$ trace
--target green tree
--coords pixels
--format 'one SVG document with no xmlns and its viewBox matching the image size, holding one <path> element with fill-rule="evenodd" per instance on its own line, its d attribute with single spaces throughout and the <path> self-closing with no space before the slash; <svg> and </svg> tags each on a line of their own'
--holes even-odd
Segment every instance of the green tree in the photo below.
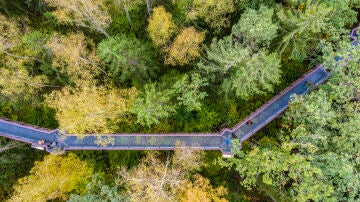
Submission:
<svg viewBox="0 0 360 202">
<path fill-rule="evenodd" d="M 24 36 L 22 38 L 22 43 L 25 45 L 26 49 L 24 52 L 28 53 L 25 55 L 30 55 L 35 57 L 43 59 L 44 58 L 49 57 L 49 53 L 47 47 L 46 48 L 46 43 L 49 38 L 47 35 L 42 33 L 38 31 L 33 31 L 35 32 L 31 32 L 24 34 Z"/>
<path fill-rule="evenodd" d="M 297 9 L 293 8 L 289 9 L 283 8 L 277 13 L 277 17 L 279 18 L 281 30 L 281 39 L 277 41 L 278 51 L 287 55 L 292 59 L 300 60 L 300 61 L 304 60 L 307 56 L 315 51 L 320 51 L 318 48 L 319 42 L 323 39 L 336 42 L 340 40 L 341 35 L 346 33 L 350 30 L 345 29 L 345 27 L 353 24 L 356 20 L 356 12 L 352 10 L 348 7 L 349 1 L 334 1 L 318 2 L 305 1 L 298 5 Z"/>
<path fill-rule="evenodd" d="M 238 10 L 253 9 L 258 10 L 261 6 L 265 6 L 270 7 L 272 8 L 276 6 L 276 1 L 274 0 L 238 0 L 234 3 L 236 3 L 236 6 L 240 9 Z M 283 2 L 287 0 L 282 1 Z"/>
<path fill-rule="evenodd" d="M 18 50 L 21 45 L 21 34 L 17 26 L 17 22 L 13 19 L 8 19 L 4 16 L 0 15 L 0 29 L 2 32 L 0 35 L 0 54 L 2 55 L 2 59 L 0 63 L 0 87 L 1 101 L 10 101 L 14 103 L 21 101 L 35 101 L 36 97 L 48 81 L 45 75 L 37 75 L 27 69 L 28 65 L 39 60 L 31 55 L 34 53 L 22 52 Z"/>
<path fill-rule="evenodd" d="M 356 0 L 350 0 L 349 5 L 351 8 L 360 8 L 360 1 Z"/>
<path fill-rule="evenodd" d="M 171 114 L 175 112 L 175 105 L 170 101 L 173 96 L 174 92 L 170 89 L 160 91 L 154 83 L 145 85 L 144 91 L 140 93 L 138 97 L 134 100 L 133 105 L 131 111 L 132 113 L 136 114 L 139 124 L 150 126 L 150 125 L 159 123 L 160 119 L 166 118 L 170 116 Z"/>
<path fill-rule="evenodd" d="M 273 85 L 280 83 L 281 73 L 280 66 L 280 59 L 277 53 L 272 53 L 270 54 L 261 49 L 260 52 L 252 55 L 248 60 L 236 66 L 228 78 L 224 79 L 222 87 L 227 92 L 234 92 L 236 96 L 241 98 L 246 99 L 254 95 L 261 94 L 268 92 L 272 92 L 274 89 Z"/>
<path fill-rule="evenodd" d="M 47 8 L 46 4 L 41 0 L 42 1 L 22 0 L 16 0 L 12 1 L 0 0 L 0 11 L 5 14 L 9 16 L 20 16 L 22 17 L 26 15 L 30 15 L 34 16 L 43 13 Z"/>
<path fill-rule="evenodd" d="M 118 193 L 117 189 L 115 187 L 111 187 L 102 183 L 100 178 L 99 175 L 94 175 L 91 182 L 87 184 L 87 193 L 84 195 L 71 194 L 69 199 L 68 202 L 122 202 L 129 201 L 126 197 Z"/>
<path fill-rule="evenodd" d="M 199 110 L 200 110 L 202 105 L 201 102 L 207 95 L 207 93 L 205 92 L 201 92 L 201 89 L 208 84 L 205 78 L 201 78 L 200 74 L 196 73 L 192 73 L 191 77 L 187 74 L 184 75 L 180 80 L 176 81 L 174 85 L 172 87 L 178 95 L 177 99 L 180 103 L 178 104 L 184 105 L 188 111 Z"/>
<path fill-rule="evenodd" d="M 0 1 L 0 9 L 2 13 L 4 13 L 9 16 L 16 15 L 20 15 L 26 12 L 27 11 L 24 7 L 24 2 L 20 1 L 2 1 L 4 0 Z"/>
<path fill-rule="evenodd" d="M 1 137 L 0 142 L 2 152 L 0 154 L 0 170 L 2 170 L 2 174 L 0 176 L 0 201 L 6 201 L 14 192 L 13 186 L 18 182 L 18 179 L 23 177 L 27 175 L 31 169 L 33 164 L 35 160 L 38 160 L 43 157 L 39 155 L 39 151 L 35 150 L 27 145 L 19 142 L 20 141 L 12 141 L 8 139 L 2 138 Z M 4 151 L 3 149 L 9 148 L 18 144 L 22 144 L 22 146 L 14 148 L 10 150 Z M 1 107 L 1 116 L 4 116 L 4 110 L 5 106 L 3 104 Z"/>
<path fill-rule="evenodd" d="M 209 73 L 219 74 L 219 78 L 224 81 L 222 85 L 226 92 L 230 93 L 234 92 L 236 96 L 246 99 L 255 94 L 261 94 L 273 90 L 273 85 L 279 83 L 281 74 L 280 65 L 280 60 L 278 55 L 274 53 L 269 54 L 264 50 L 260 50 L 257 52 L 252 53 L 248 48 L 245 48 L 231 37 L 226 37 L 223 39 L 217 40 L 213 40 L 212 44 L 207 52 L 207 56 L 206 60 L 199 63 L 198 67 Z M 229 79 L 222 79 L 225 77 L 229 77 Z"/>
<path fill-rule="evenodd" d="M 297 154 L 292 154 L 292 150 L 297 147 L 293 144 L 283 143 L 281 147 L 263 148 L 254 147 L 252 150 L 246 153 L 242 151 L 236 152 L 237 158 L 231 158 L 224 165 L 227 167 L 234 167 L 237 172 L 244 178 L 240 183 L 247 188 L 256 187 L 265 192 L 275 201 L 288 201 L 329 200 L 333 190 L 332 186 L 328 185 L 325 180 L 325 178 L 320 169 L 311 165 L 311 157 L 309 157 Z"/>
<path fill-rule="evenodd" d="M 36 162 L 29 175 L 19 180 L 19 184 L 15 186 L 15 192 L 10 201 L 44 201 L 59 198 L 66 199 L 69 192 L 76 190 L 80 190 L 91 176 L 92 170 L 91 166 L 77 158 L 76 155 L 70 153 L 66 156 L 50 155 L 46 156 L 42 162 Z"/>
<path fill-rule="evenodd" d="M 143 79 L 147 78 L 149 74 L 155 72 L 153 59 L 154 57 L 154 51 L 149 44 L 138 39 L 137 38 L 123 35 L 118 35 L 118 36 L 105 39 L 98 46 L 98 52 L 99 58 L 110 64 L 110 69 L 112 78 L 116 83 L 118 80 L 122 81 L 136 77 L 139 77 Z"/>
<path fill-rule="evenodd" d="M 22 54 L 26 56 L 33 61 L 30 66 L 29 63 L 25 63 L 26 66 L 29 66 L 29 72 L 41 73 L 42 75 L 46 75 L 49 79 L 49 83 L 48 87 L 52 87 L 57 86 L 65 79 L 61 76 L 61 73 L 58 68 L 55 68 L 51 65 L 54 54 L 52 54 L 51 49 L 46 45 L 51 37 L 47 34 L 37 31 L 33 31 L 24 34 L 21 39 L 21 50 Z"/>
<path fill-rule="evenodd" d="M 133 27 L 132 19 L 130 13 L 133 10 L 138 8 L 143 4 L 146 2 L 142 0 L 116 0 L 114 1 L 110 1 L 106 3 L 112 4 L 114 5 L 115 9 L 119 10 L 119 7 L 124 12 L 129 23 L 130 27 Z M 149 14 L 150 16 L 150 13 Z"/>
<path fill-rule="evenodd" d="M 21 26 L 18 18 L 14 18 L 3 16 L 5 15 L 0 14 L 0 53 L 2 56 L 2 63 L 8 63 L 7 66 L 15 66 L 28 62 L 40 61 L 31 55 L 26 55 L 30 53 L 25 52 L 26 54 L 22 51 L 23 47 L 21 47 L 21 40 L 23 36 L 23 32 L 29 28 L 26 26 Z M 23 21 L 28 21 L 28 19 L 24 17 Z"/>
<path fill-rule="evenodd" d="M 273 18 L 274 10 L 265 6 L 261 6 L 259 10 L 248 9 L 242 14 L 240 19 L 237 24 L 232 27 L 232 35 L 243 40 L 247 44 L 253 46 L 257 45 L 261 47 L 268 47 L 273 39 L 277 36 L 277 32 L 278 28 L 277 24 L 273 22 Z"/>
<path fill-rule="evenodd" d="M 180 76 L 172 74 L 168 77 L 163 77 L 161 81 L 156 84 L 154 83 L 146 84 L 143 91 L 136 98 L 132 104 L 131 112 L 135 114 L 140 124 L 149 126 L 153 124 L 158 124 L 161 119 L 165 119 L 176 113 L 175 112 L 178 107 L 183 106 L 188 111 L 197 111 L 201 110 L 203 100 L 207 95 L 203 88 L 208 85 L 207 78 L 200 78 L 200 74 L 196 73 L 192 73 L 191 76 L 187 74 Z M 169 82 L 174 84 L 169 86 Z"/>
<path fill-rule="evenodd" d="M 2 58 L 1 62 L 1 66 L 8 69 L 2 70 L 4 75 L 3 81 L 11 75 L 13 70 L 16 72 L 18 68 L 19 70 L 18 78 L 13 78 L 19 82 L 19 79 L 25 79 L 16 86 L 25 85 L 24 82 L 30 82 L 26 78 L 28 73 L 28 77 L 34 77 L 36 84 L 37 82 L 40 89 L 44 82 L 39 82 L 40 80 L 44 81 L 46 79 L 45 75 L 38 75 L 39 71 L 38 66 L 46 66 L 48 70 L 52 68 L 46 61 L 50 55 L 45 46 L 47 39 L 46 35 L 36 31 L 30 31 L 28 26 L 21 26 L 18 18 L 9 18 L 0 14 L 0 54 Z M 34 87 L 34 84 L 29 83 L 30 88 Z M 29 22 L 26 18 L 22 20 Z M 9 81 L 10 84 L 13 81 Z M 28 32 L 24 34 L 23 32 Z"/>
<path fill-rule="evenodd" d="M 199 62 L 198 67 L 203 70 L 207 73 L 212 73 L 217 72 L 222 74 L 226 74 L 230 70 L 248 58 L 251 54 L 249 50 L 241 47 L 239 43 L 234 41 L 232 37 L 228 36 L 218 40 L 214 39 L 206 52 L 206 56 L 205 60 Z"/>
</svg>

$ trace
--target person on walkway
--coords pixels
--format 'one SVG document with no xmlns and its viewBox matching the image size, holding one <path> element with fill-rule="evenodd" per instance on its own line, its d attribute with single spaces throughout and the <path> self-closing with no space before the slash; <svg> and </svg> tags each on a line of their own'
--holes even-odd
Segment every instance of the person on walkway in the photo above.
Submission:
<svg viewBox="0 0 360 202">
<path fill-rule="evenodd" d="M 245 123 L 248 125 L 252 125 L 253 124 L 252 120 L 250 120 Z"/>
<path fill-rule="evenodd" d="M 313 86 L 313 83 L 308 81 L 305 81 L 305 84 L 307 88 L 309 88 Z"/>
<path fill-rule="evenodd" d="M 43 140 L 38 140 L 38 145 L 40 146 L 44 144 L 45 142 L 45 140 L 41 139 Z"/>
</svg>

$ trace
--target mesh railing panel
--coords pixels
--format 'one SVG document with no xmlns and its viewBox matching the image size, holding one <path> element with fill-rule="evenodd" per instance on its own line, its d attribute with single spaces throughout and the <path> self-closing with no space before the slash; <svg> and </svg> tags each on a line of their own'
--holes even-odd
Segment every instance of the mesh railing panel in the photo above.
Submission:
<svg viewBox="0 0 360 202">
<path fill-rule="evenodd" d="M 198 136 L 200 135 L 192 136 L 165 136 L 153 135 L 155 136 L 147 135 L 142 136 L 120 135 L 115 136 L 87 136 L 80 138 L 73 136 L 66 136 L 62 142 L 66 149 L 70 150 L 84 147 L 96 149 L 102 149 L 107 148 L 118 149 L 125 148 L 129 149 L 134 148 L 151 148 L 155 149 L 168 148 L 173 148 L 177 145 L 180 147 L 207 148 L 207 147 L 220 149 L 223 140 L 221 136 Z"/>
</svg>

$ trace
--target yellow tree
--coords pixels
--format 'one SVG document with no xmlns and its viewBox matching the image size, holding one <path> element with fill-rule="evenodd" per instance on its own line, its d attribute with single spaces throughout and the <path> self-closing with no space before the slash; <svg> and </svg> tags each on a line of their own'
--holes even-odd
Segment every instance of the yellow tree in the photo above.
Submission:
<svg viewBox="0 0 360 202">
<path fill-rule="evenodd" d="M 124 179 L 131 201 L 176 201 L 176 197 L 183 186 L 188 182 L 187 177 L 191 171 L 197 170 L 202 165 L 201 154 L 199 151 L 189 150 L 178 150 L 172 158 L 169 154 L 164 155 L 164 153 L 156 152 L 149 152 L 147 156 L 142 160 L 139 166 L 129 171 L 123 169 L 119 171 L 119 175 Z"/>
<path fill-rule="evenodd" d="M 198 33 L 194 27 L 188 27 L 183 29 L 180 33 L 175 39 L 175 40 L 170 48 L 168 56 L 165 62 L 172 65 L 183 65 L 187 64 L 193 60 L 194 59 L 200 56 L 200 45 L 204 39 L 204 33 Z"/>
<path fill-rule="evenodd" d="M 50 106 L 56 109 L 56 117 L 59 122 L 60 128 L 68 133 L 80 134 L 89 133 L 109 133 L 108 123 L 115 120 L 128 111 L 130 101 L 136 94 L 136 89 L 134 88 L 122 90 L 107 89 L 103 87 L 98 87 L 93 84 L 86 85 L 76 88 L 66 87 L 59 91 L 55 91 L 47 96 L 46 103 Z"/>
<path fill-rule="evenodd" d="M 98 66 L 99 60 L 95 52 L 95 48 L 93 42 L 85 37 L 83 33 L 76 33 L 63 36 L 56 34 L 53 35 L 46 45 L 49 49 L 53 57 L 52 63 L 52 67 L 59 70 L 70 77 L 70 81 L 78 84 L 86 82 L 90 80 L 95 75 L 101 72 L 106 73 Z"/>
<path fill-rule="evenodd" d="M 230 20 L 228 15 L 234 12 L 235 10 L 234 0 L 193 0 L 190 12 L 187 13 L 187 17 L 192 20 L 197 19 L 203 19 L 210 27 L 211 28 L 217 32 L 221 30 L 223 28 L 229 27 L 230 23 Z"/>
<path fill-rule="evenodd" d="M 43 51 L 42 42 L 46 41 L 46 34 L 37 31 L 33 31 L 28 27 L 24 25 L 29 24 L 29 19 L 26 17 L 19 18 L 13 17 L 7 17 L 1 14 L 0 15 L 0 56 L 3 62 L 16 62 L 19 64 L 25 63 L 29 66 L 31 66 L 27 63 L 36 61 L 44 64 L 45 62 L 40 58 L 38 56 L 41 51 Z M 29 44 L 34 47 L 29 48 L 28 46 Z M 14 60 L 20 60 L 18 62 Z"/>
<path fill-rule="evenodd" d="M 85 186 L 92 173 L 92 167 L 86 163 L 77 158 L 75 154 L 70 153 L 66 156 L 49 155 L 45 157 L 43 161 L 36 162 L 29 175 L 19 180 L 19 183 L 14 187 L 15 191 L 10 201 L 45 201 L 58 198 L 65 199 L 67 198 L 66 194 L 74 190 Z"/>
<path fill-rule="evenodd" d="M 174 23 L 172 19 L 172 15 L 166 11 L 164 7 L 160 6 L 153 9 L 153 13 L 149 19 L 148 20 L 148 25 L 147 30 L 149 33 L 149 35 L 153 42 L 156 46 L 162 47 L 169 43 L 169 42 L 176 32 L 177 28 L 175 23 Z"/>
<path fill-rule="evenodd" d="M 32 56 L 22 55 L 24 51 L 20 48 L 22 34 L 19 28 L 19 24 L 15 18 L 8 18 L 0 14 L 0 56 L 1 60 L 0 65 L 0 100 L 4 100 L 13 102 L 22 101 L 27 101 L 32 99 L 36 95 L 38 91 L 42 89 L 46 82 L 46 76 L 41 76 L 31 75 L 26 68 L 24 64 L 28 65 L 35 60 L 40 61 Z"/>
<path fill-rule="evenodd" d="M 1 14 L 0 15 L 0 51 L 6 54 L 11 55 L 9 51 L 9 49 L 10 49 L 15 46 L 20 42 L 20 30 L 19 30 L 17 21 L 12 18 L 8 18 Z"/>
<path fill-rule="evenodd" d="M 28 100 L 31 100 L 44 86 L 47 81 L 46 77 L 42 75 L 38 76 L 33 76 L 29 75 L 28 71 L 22 66 L 11 68 L 0 68 L 0 94 L 2 97 L 0 100 L 5 99 L 10 100 L 13 102 Z"/>
<path fill-rule="evenodd" d="M 4 16 L 5 15 L 0 14 L 0 56 L 3 63 L 9 63 L 9 62 L 13 63 L 13 62 L 17 63 L 16 65 L 34 60 L 41 62 L 39 59 L 27 55 L 23 55 L 25 51 L 20 47 L 22 37 L 25 32 L 29 31 L 26 26 L 20 26 L 19 19 L 12 17 L 12 18 Z M 28 18 L 24 18 L 20 20 L 27 22 Z M 18 60 L 22 62 L 14 61 Z"/>
<path fill-rule="evenodd" d="M 108 37 L 110 36 L 106 33 L 106 29 L 111 22 L 111 17 L 108 12 L 105 6 L 105 0 L 44 0 L 48 5 L 57 9 L 51 13 L 53 14 L 60 23 L 69 23 L 77 26 L 89 28 L 104 34 L 104 35 Z"/>
<path fill-rule="evenodd" d="M 227 189 L 222 186 L 215 188 L 212 187 L 209 180 L 205 178 L 200 175 L 196 174 L 193 178 L 194 178 L 194 182 L 190 182 L 186 183 L 186 185 L 182 187 L 182 191 L 180 195 L 178 197 L 179 201 L 186 202 L 227 202 L 226 198 L 221 198 L 227 194 Z"/>
</svg>

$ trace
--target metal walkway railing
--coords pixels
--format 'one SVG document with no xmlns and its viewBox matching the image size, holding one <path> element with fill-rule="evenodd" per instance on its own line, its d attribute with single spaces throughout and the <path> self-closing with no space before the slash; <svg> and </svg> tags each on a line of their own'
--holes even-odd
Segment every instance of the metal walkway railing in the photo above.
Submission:
<svg viewBox="0 0 360 202">
<path fill-rule="evenodd" d="M 219 150 L 225 155 L 231 154 L 232 140 L 238 140 L 242 143 L 282 113 L 289 106 L 289 102 L 294 94 L 299 95 L 305 94 L 309 89 L 314 88 L 325 81 L 331 75 L 326 70 L 323 65 L 319 65 L 304 75 L 247 117 L 231 129 L 225 129 L 220 133 L 189 133 L 153 134 L 91 134 L 79 136 L 60 133 L 58 129 L 54 130 L 50 130 L 26 124 L 5 119 L 0 119 L 0 136 L 28 143 L 37 148 L 41 149 L 45 149 L 49 152 L 56 153 L 63 152 L 67 150 L 172 150 L 180 147 L 193 148 L 205 150 Z M 351 40 L 355 38 L 357 27 L 351 33 Z"/>
</svg>

